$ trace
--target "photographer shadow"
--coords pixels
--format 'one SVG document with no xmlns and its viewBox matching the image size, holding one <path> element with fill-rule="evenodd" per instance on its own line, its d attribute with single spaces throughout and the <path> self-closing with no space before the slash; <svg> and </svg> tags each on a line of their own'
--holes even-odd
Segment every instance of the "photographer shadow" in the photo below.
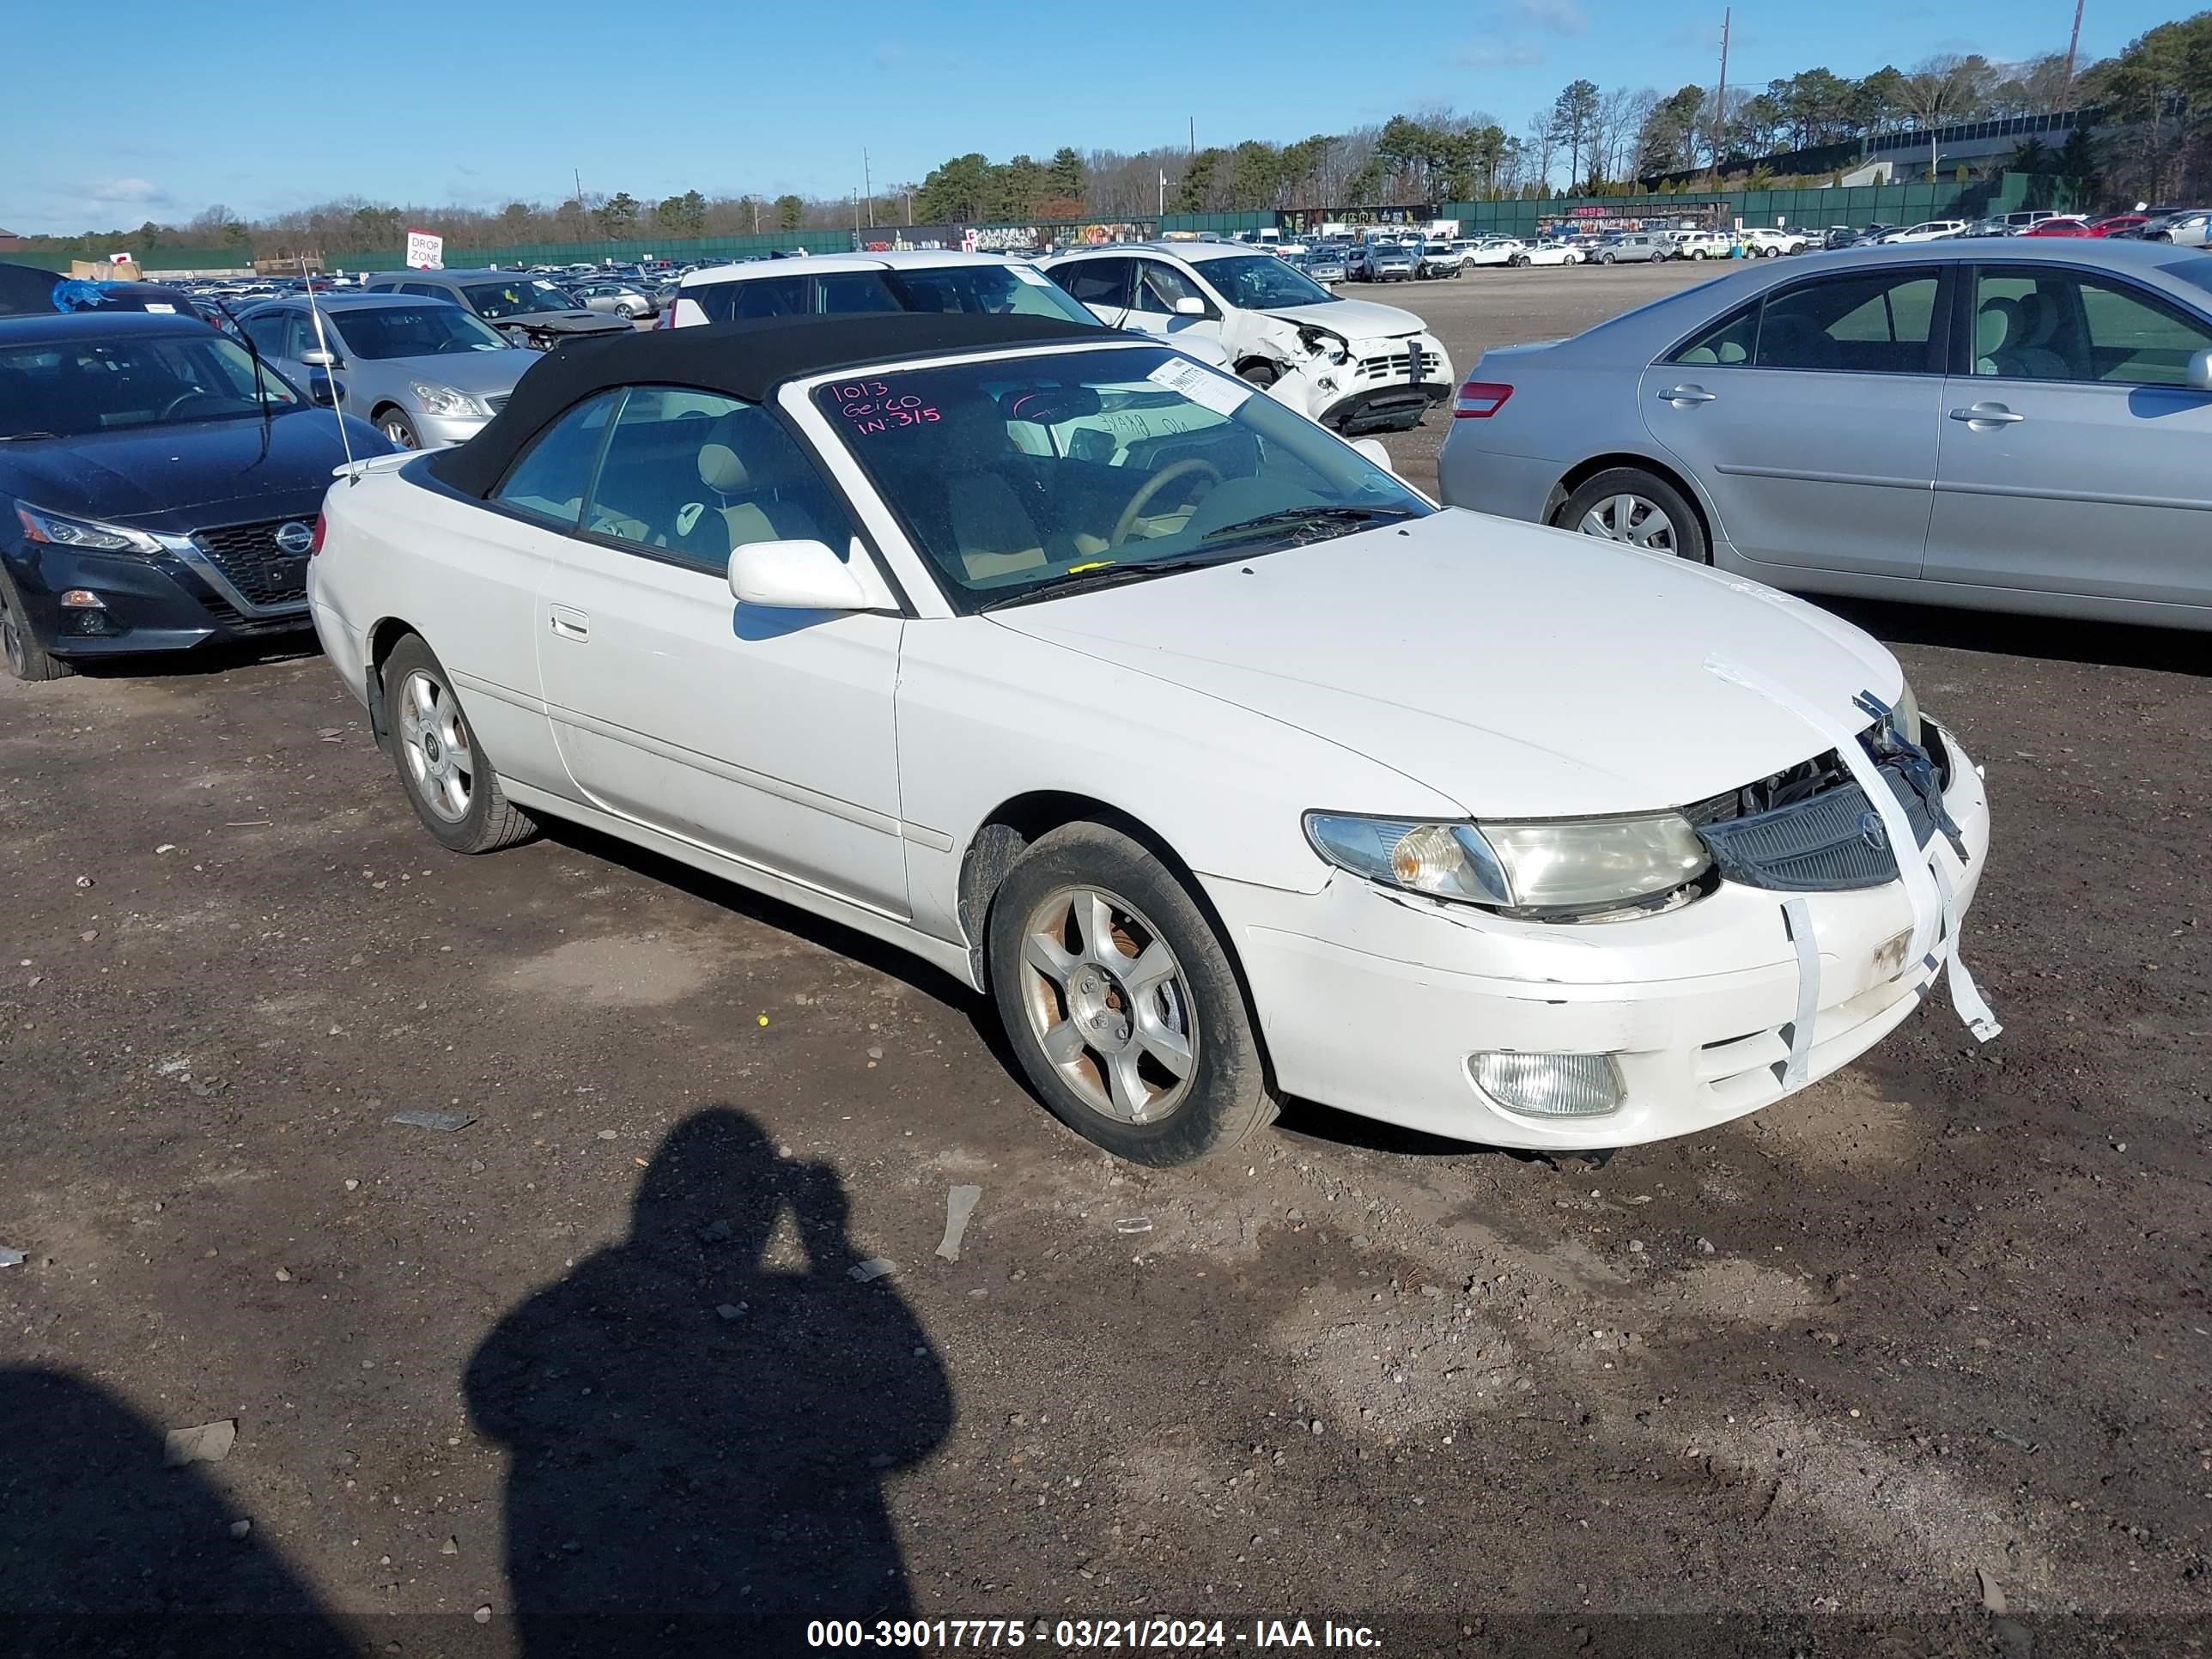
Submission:
<svg viewBox="0 0 2212 1659">
<path fill-rule="evenodd" d="M 954 1408 L 942 1364 L 890 1279 L 854 1282 L 846 1195 L 833 1170 L 781 1158 L 757 1124 L 738 1110 L 716 1107 L 672 1129 L 640 1179 L 629 1238 L 588 1258 L 511 1311 L 479 1346 L 466 1372 L 466 1401 L 479 1430 L 509 1449 L 506 1536 L 509 1591 L 526 1659 L 624 1650 L 645 1640 L 659 1653 L 740 1650 L 729 1644 L 771 1636 L 788 1645 L 810 1618 L 891 1619 L 911 1616 L 913 1602 L 883 1483 L 922 1460 L 950 1432 Z M 808 1258 L 805 1270 L 770 1268 L 763 1256 L 787 1213 Z"/>
</svg>

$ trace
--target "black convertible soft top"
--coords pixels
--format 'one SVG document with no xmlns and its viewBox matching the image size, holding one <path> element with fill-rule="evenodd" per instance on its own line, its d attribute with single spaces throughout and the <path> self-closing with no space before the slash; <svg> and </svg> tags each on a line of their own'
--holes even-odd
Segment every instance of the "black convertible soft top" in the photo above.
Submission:
<svg viewBox="0 0 2212 1659">
<path fill-rule="evenodd" d="M 551 420 L 581 400 L 603 390 L 632 385 L 672 385 L 713 392 L 757 403 L 786 380 L 828 370 L 906 358 L 1051 343 L 1108 343 L 1130 337 L 1100 326 L 1036 315 L 897 313 L 830 319 L 797 319 L 650 331 L 566 344 L 548 354 L 524 374 L 503 410 L 467 443 L 434 453 L 425 464 L 447 486 L 470 495 L 484 495 L 502 478 L 524 447 Z"/>
</svg>

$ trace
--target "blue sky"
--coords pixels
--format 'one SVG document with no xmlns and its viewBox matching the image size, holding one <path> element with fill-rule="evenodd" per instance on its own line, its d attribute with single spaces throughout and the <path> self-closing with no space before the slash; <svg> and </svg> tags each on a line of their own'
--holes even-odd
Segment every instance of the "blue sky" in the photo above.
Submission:
<svg viewBox="0 0 2212 1659">
<path fill-rule="evenodd" d="M 1302 137 L 1438 103 L 1490 111 L 1512 132 L 1573 77 L 1665 89 L 1713 77 L 1722 3 L 1706 16 L 1646 0 L 1179 0 L 1136 6 L 925 0 L 902 6 L 682 0 L 611 4 L 340 0 L 340 4 L 179 9 L 173 0 L 107 0 L 94 9 L 52 5 L 16 7 L 5 31 L 12 62 L 75 66 L 77 114 L 20 125 L 0 176 L 0 226 L 28 233 L 186 220 L 215 202 L 249 217 L 343 196 L 422 205 L 559 199 L 580 168 L 586 190 L 655 198 L 686 189 L 841 195 L 859 185 L 865 146 L 878 189 L 923 174 L 946 155 L 1182 143 L 1194 114 L 1200 143 Z M 2013 59 L 2063 47 L 2073 13 L 2068 0 L 1819 0 L 1737 3 L 1729 80 L 1753 84 L 1818 64 L 1848 76 L 1949 50 Z M 2090 0 L 2081 52 L 2087 63 L 2187 9 L 2138 0 Z"/>
</svg>

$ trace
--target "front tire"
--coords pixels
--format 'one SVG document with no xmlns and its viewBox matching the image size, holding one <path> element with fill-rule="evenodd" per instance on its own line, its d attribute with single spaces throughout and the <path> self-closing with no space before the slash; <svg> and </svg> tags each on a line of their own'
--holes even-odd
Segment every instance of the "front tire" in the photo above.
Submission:
<svg viewBox="0 0 2212 1659">
<path fill-rule="evenodd" d="M 13 678 L 24 683 L 42 683 L 69 677 L 76 672 L 72 665 L 46 650 L 37 641 L 17 588 L 4 571 L 0 569 L 0 657 Z"/>
<path fill-rule="evenodd" d="M 1703 529 L 1692 504 L 1669 482 L 1642 468 L 1610 468 L 1588 479 L 1570 495 L 1551 522 L 1556 526 L 1701 564 L 1711 564 L 1711 554 Z"/>
<path fill-rule="evenodd" d="M 1606 265 L 1610 265 L 1615 263 L 1615 256 L 1609 252 L 1600 255 L 1600 263 Z"/>
<path fill-rule="evenodd" d="M 1240 378 L 1249 384 L 1262 389 L 1271 386 L 1280 378 L 1280 370 L 1273 364 L 1262 362 L 1255 362 L 1246 364 L 1237 371 Z"/>
<path fill-rule="evenodd" d="M 1049 832 L 1023 854 L 994 896 L 987 930 L 991 990 L 1007 1036 L 1031 1085 L 1050 1112 L 1079 1133 L 1125 1160 L 1152 1166 L 1182 1164 L 1236 1146 L 1276 1115 L 1250 1014 L 1232 967 L 1206 916 L 1174 873 L 1133 837 L 1104 824 L 1082 821 Z"/>
<path fill-rule="evenodd" d="M 407 449 L 419 449 L 422 446 L 421 435 L 405 411 L 392 407 L 377 416 L 375 423 L 383 435 L 398 447 Z"/>
<path fill-rule="evenodd" d="M 395 647 L 381 669 L 385 722 L 403 790 L 426 829 L 447 849 L 472 855 L 496 851 L 528 839 L 538 831 L 534 817 L 507 799 L 495 771 L 481 749 L 446 671 L 421 637 L 410 634 Z"/>
</svg>

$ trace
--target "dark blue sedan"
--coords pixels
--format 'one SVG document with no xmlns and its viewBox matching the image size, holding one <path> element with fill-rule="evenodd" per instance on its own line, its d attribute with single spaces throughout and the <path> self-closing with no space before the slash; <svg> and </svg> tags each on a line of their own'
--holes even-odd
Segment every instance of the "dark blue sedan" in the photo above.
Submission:
<svg viewBox="0 0 2212 1659">
<path fill-rule="evenodd" d="M 207 642 L 298 630 L 309 626 L 304 574 L 321 498 L 347 454 L 337 416 L 298 389 L 202 320 L 135 311 L 0 319 L 0 648 L 17 679 L 51 680 L 86 659 L 185 649 Z M 390 445 L 368 424 L 348 419 L 344 428 L 354 458 L 392 453 Z"/>
</svg>

